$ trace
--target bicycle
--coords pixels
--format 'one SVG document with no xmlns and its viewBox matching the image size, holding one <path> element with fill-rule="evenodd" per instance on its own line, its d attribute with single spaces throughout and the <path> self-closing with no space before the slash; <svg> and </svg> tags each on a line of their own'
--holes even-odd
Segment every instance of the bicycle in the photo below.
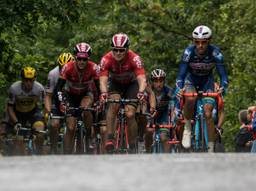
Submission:
<svg viewBox="0 0 256 191">
<path fill-rule="evenodd" d="M 176 139 L 178 138 L 172 136 L 172 131 L 175 131 L 175 126 L 174 126 L 171 124 L 151 124 L 147 125 L 147 128 L 152 128 L 153 130 L 153 136 L 152 153 L 158 154 L 156 153 L 164 153 L 164 151 L 160 136 L 160 130 L 163 128 L 168 129 L 170 132 L 169 139 L 167 142 L 168 145 L 170 145 L 169 152 L 171 153 L 175 153 L 180 152 L 180 141 Z"/>
<path fill-rule="evenodd" d="M 64 152 L 64 135 L 66 132 L 67 126 L 66 128 L 65 117 L 63 116 L 54 116 L 51 114 L 50 114 L 48 119 L 47 121 L 48 127 L 50 126 L 49 121 L 50 123 L 51 119 L 56 119 L 60 120 L 61 125 L 60 126 L 58 130 L 58 137 L 57 148 L 57 152 L 55 153 L 59 154 L 63 154 Z"/>
<path fill-rule="evenodd" d="M 73 153 L 82 154 L 88 154 L 90 150 L 89 145 L 89 136 L 88 129 L 84 126 L 83 117 L 83 115 L 82 117 L 84 111 L 95 111 L 95 109 L 94 108 L 74 107 L 67 107 L 68 111 L 73 110 L 75 113 L 77 117 L 76 128 L 75 138 L 74 142 Z"/>
<path fill-rule="evenodd" d="M 191 147 L 194 152 L 208 152 L 208 133 L 206 124 L 206 120 L 204 116 L 204 110 L 203 105 L 204 107 L 203 100 L 201 100 L 205 97 L 211 97 L 215 98 L 220 95 L 219 93 L 215 92 L 205 92 L 199 91 L 196 93 L 183 93 L 183 97 L 197 97 L 197 98 L 195 106 L 196 107 L 195 112 L 194 123 L 192 126 L 192 132 L 191 143 L 192 147 Z"/>
<path fill-rule="evenodd" d="M 41 130 L 39 131 L 32 128 L 30 123 L 26 123 L 26 124 L 19 128 L 16 132 L 16 136 L 15 140 L 17 141 L 21 141 L 25 144 L 24 147 L 25 147 L 24 149 L 25 155 L 34 155 L 39 154 L 38 152 L 38 148 L 36 148 L 36 145 L 34 141 L 36 137 L 35 133 L 42 133 L 45 137 L 44 139 L 46 140 L 48 133 L 48 131 L 46 130 Z"/>
<path fill-rule="evenodd" d="M 111 99 L 106 100 L 106 103 L 116 103 L 120 104 L 119 110 L 118 113 L 118 120 L 116 134 L 115 153 L 129 153 L 130 149 L 128 137 L 128 128 L 126 120 L 125 111 L 125 105 L 133 103 L 137 104 L 139 102 L 138 99 L 126 99 L 120 98 L 122 99 L 115 99 L 117 100 Z M 135 148 L 135 153 L 137 153 L 137 145 Z"/>
<path fill-rule="evenodd" d="M 104 115 L 102 114 L 104 113 L 99 113 L 103 111 L 102 110 L 101 106 L 99 102 L 97 102 L 94 104 L 93 121 L 94 136 L 95 140 L 94 145 L 94 149 L 93 153 L 96 154 L 102 154 L 103 152 L 102 139 L 101 132 L 101 128 L 102 126 L 106 126 L 106 123 L 102 122 L 103 121 L 99 122 L 100 114 Z"/>
</svg>

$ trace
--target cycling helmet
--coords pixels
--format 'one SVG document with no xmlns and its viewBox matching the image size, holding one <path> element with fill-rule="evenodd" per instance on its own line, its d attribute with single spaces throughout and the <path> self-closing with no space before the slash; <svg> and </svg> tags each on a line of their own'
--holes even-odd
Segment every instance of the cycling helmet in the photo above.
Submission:
<svg viewBox="0 0 256 191">
<path fill-rule="evenodd" d="M 202 25 L 198 26 L 194 29 L 194 30 L 192 34 L 193 39 L 206 39 L 206 40 L 211 38 L 212 34 L 212 32 L 210 28 L 206 26 Z"/>
<path fill-rule="evenodd" d="M 128 48 L 130 43 L 130 41 L 127 35 L 123 33 L 117 33 L 119 34 L 115 34 L 112 38 L 112 40 L 111 44 L 112 48 Z"/>
<path fill-rule="evenodd" d="M 24 80 L 24 78 L 27 79 L 34 79 L 36 76 L 36 72 L 34 68 L 30 67 L 26 67 L 22 69 L 21 72 L 21 76 Z"/>
<path fill-rule="evenodd" d="M 60 67 L 62 67 L 67 63 L 73 60 L 74 58 L 72 54 L 70 53 L 63 53 L 61 54 L 60 54 L 57 60 L 58 63 Z"/>
<path fill-rule="evenodd" d="M 151 74 L 151 79 L 161 78 L 165 78 L 166 76 L 166 72 L 165 74 L 164 70 L 160 69 L 156 69 L 152 71 Z"/>
<path fill-rule="evenodd" d="M 82 42 L 77 44 L 76 45 L 74 48 L 74 54 L 76 58 L 83 58 L 88 59 L 86 58 L 90 57 L 92 50 L 89 44 L 85 43 L 86 42 Z"/>
</svg>

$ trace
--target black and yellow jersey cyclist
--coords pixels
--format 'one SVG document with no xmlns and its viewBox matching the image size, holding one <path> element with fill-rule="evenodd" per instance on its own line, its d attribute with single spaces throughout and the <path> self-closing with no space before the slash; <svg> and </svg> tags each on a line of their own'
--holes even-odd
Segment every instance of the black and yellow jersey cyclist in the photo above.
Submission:
<svg viewBox="0 0 256 191">
<path fill-rule="evenodd" d="M 13 126 L 16 131 L 21 127 L 28 123 L 32 125 L 30 126 L 37 132 L 43 131 L 45 127 L 42 114 L 39 105 L 43 105 L 44 95 L 45 95 L 44 88 L 40 83 L 35 80 L 36 76 L 36 72 L 34 68 L 30 67 L 26 67 L 21 70 L 21 81 L 14 82 L 9 89 L 8 94 L 8 100 L 7 113 L 9 117 L 9 123 Z M 43 137 L 41 133 L 37 133 L 37 140 L 36 142 L 40 145 L 36 145 L 39 153 L 43 142 Z"/>
</svg>

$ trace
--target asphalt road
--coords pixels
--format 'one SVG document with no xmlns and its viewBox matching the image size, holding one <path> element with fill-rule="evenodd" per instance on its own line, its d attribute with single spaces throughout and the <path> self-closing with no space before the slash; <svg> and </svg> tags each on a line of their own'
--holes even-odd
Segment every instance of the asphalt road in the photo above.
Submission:
<svg viewBox="0 0 256 191">
<path fill-rule="evenodd" d="M 229 190 L 236 191 L 248 191 L 256 189 L 256 155 L 252 154 L 229 154 L 199 154 L 139 155 L 113 155 L 89 156 L 81 155 L 65 156 L 61 155 L 22 157 L 0 157 L 0 190 L 3 191 L 15 190 L 34 191 L 40 190 L 45 191 L 51 190 L 70 191 L 95 191 L 129 191 L 127 190 L 154 191 L 173 190 L 177 191 L 190 190 L 188 191 L 213 190 L 224 191 Z"/>
</svg>

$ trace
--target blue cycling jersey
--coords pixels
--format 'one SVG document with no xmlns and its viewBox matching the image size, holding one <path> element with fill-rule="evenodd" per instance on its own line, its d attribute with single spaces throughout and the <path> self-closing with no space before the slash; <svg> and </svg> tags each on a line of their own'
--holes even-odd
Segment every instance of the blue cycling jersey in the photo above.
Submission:
<svg viewBox="0 0 256 191">
<path fill-rule="evenodd" d="M 172 107 L 173 109 L 175 102 L 175 96 L 173 88 L 169 87 L 168 85 L 164 85 L 164 86 L 160 95 L 156 95 L 156 103 L 157 117 L 156 122 L 160 124 L 169 123 L 169 115 Z"/>
<path fill-rule="evenodd" d="M 178 75 L 176 79 L 176 86 L 179 88 L 183 88 L 185 78 L 189 73 L 194 83 L 195 84 L 200 86 L 201 85 L 208 79 L 213 77 L 212 70 L 216 67 L 218 73 L 220 77 L 220 86 L 225 88 L 226 89 L 228 85 L 228 80 L 226 72 L 223 61 L 223 56 L 220 51 L 219 48 L 213 45 L 209 45 L 206 54 L 203 58 L 200 58 L 196 53 L 196 47 L 195 45 L 191 45 L 186 48 L 182 56 L 181 62 L 179 67 L 179 71 Z"/>
</svg>

